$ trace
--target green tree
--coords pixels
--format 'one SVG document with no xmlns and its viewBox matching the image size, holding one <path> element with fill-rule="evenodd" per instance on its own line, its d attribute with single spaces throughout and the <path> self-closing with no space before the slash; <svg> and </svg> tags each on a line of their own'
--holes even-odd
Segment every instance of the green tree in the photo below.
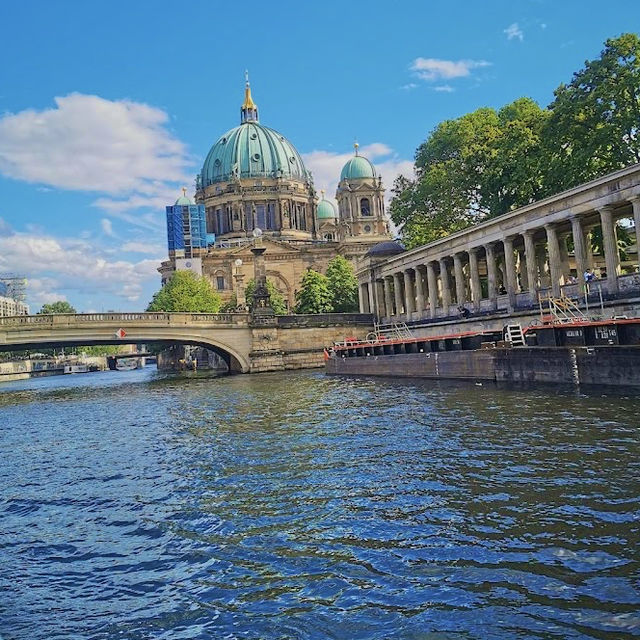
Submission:
<svg viewBox="0 0 640 640">
<path fill-rule="evenodd" d="M 59 314 L 73 314 L 77 313 L 75 308 L 67 301 L 56 301 L 52 303 L 43 304 L 42 308 L 37 313 L 38 315 Z"/>
<path fill-rule="evenodd" d="M 322 274 L 310 268 L 305 274 L 302 281 L 301 288 L 296 294 L 296 313 L 307 314 L 312 314 L 329 313 L 333 311 L 332 296 L 329 286 L 328 278 Z"/>
<path fill-rule="evenodd" d="M 328 264 L 326 275 L 331 296 L 331 301 L 334 312 L 357 312 L 359 308 L 358 297 L 358 284 L 352 264 L 348 260 L 341 256 L 335 256 Z"/>
<path fill-rule="evenodd" d="M 286 315 L 288 312 L 287 305 L 284 297 L 271 280 L 267 279 L 266 284 L 270 297 L 271 307 L 276 315 Z M 250 310 L 253 310 L 255 286 L 255 280 L 251 279 L 247 283 L 245 290 L 245 297 Z"/>
<path fill-rule="evenodd" d="M 586 62 L 583 68 L 576 72 L 568 85 L 562 84 L 554 91 L 555 98 L 550 107 L 552 113 L 545 136 L 550 167 L 547 183 L 548 194 L 554 193 L 640 161 L 640 39 L 637 34 L 627 33 L 617 38 L 607 40 L 599 58 Z"/>
<path fill-rule="evenodd" d="M 488 217 L 496 216 L 533 201 L 542 193 L 544 164 L 541 154 L 541 141 L 548 114 L 529 98 L 521 98 L 497 111 L 489 108 L 482 108 L 456 119 L 441 122 L 416 151 L 415 168 L 415 179 L 397 178 L 393 188 L 394 198 L 390 207 L 392 220 L 401 228 L 404 241 L 408 248 L 434 241 Z"/>
<path fill-rule="evenodd" d="M 221 304 L 220 296 L 213 289 L 210 282 L 205 278 L 190 271 L 176 271 L 162 288 L 154 294 L 153 298 L 147 309 L 149 311 L 182 312 L 198 312 L 215 313 L 219 311 Z"/>
</svg>

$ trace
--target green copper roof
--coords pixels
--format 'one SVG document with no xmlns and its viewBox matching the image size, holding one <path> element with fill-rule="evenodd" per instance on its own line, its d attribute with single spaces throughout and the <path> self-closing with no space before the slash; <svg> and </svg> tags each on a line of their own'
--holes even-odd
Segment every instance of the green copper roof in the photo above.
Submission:
<svg viewBox="0 0 640 640">
<path fill-rule="evenodd" d="M 349 160 L 344 166 L 341 173 L 340 180 L 364 178 L 371 178 L 376 177 L 376 172 L 372 163 L 367 159 L 365 157 L 356 155 Z"/>
<path fill-rule="evenodd" d="M 333 203 L 327 200 L 323 199 L 318 203 L 317 210 L 317 219 L 332 219 L 337 218 L 337 214 L 336 209 Z"/>
<path fill-rule="evenodd" d="M 184 195 L 178 198 L 175 203 L 174 206 L 190 206 L 194 204 L 192 200 Z"/>
<path fill-rule="evenodd" d="M 245 122 L 239 126 L 225 133 L 212 147 L 204 162 L 200 178 L 200 182 L 203 187 L 215 183 L 228 181 L 234 178 L 296 178 L 303 181 L 311 181 L 311 175 L 306 169 L 298 152 L 288 140 L 278 132 L 255 122 Z"/>
</svg>

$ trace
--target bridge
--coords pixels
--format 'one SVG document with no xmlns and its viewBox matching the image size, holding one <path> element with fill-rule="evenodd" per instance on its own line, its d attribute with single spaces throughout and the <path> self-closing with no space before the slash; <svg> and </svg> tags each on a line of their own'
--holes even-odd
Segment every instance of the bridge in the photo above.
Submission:
<svg viewBox="0 0 640 640">
<path fill-rule="evenodd" d="M 216 352 L 225 360 L 231 372 L 244 373 L 322 366 L 322 348 L 348 336 L 364 337 L 373 327 L 373 316 L 365 314 L 325 314 L 255 318 L 245 313 L 212 314 L 204 313 L 173 313 L 141 312 L 130 313 L 61 314 L 0 317 L 0 351 L 58 347 L 145 343 L 186 344 L 201 346 Z"/>
</svg>

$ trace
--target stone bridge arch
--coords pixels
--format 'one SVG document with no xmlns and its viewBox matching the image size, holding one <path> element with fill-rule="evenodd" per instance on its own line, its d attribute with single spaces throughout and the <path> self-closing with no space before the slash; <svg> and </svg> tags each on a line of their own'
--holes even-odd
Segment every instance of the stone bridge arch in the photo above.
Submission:
<svg viewBox="0 0 640 640">
<path fill-rule="evenodd" d="M 251 332 L 247 314 L 132 313 L 128 314 L 65 314 L 46 316 L 25 316 L 9 318 L 0 318 L 0 351 L 26 349 L 35 347 L 46 348 L 156 342 L 170 344 L 180 343 L 205 347 L 221 355 L 228 365 L 231 372 L 246 373 L 250 371 Z M 119 337 L 119 330 L 125 331 L 125 336 Z"/>
</svg>

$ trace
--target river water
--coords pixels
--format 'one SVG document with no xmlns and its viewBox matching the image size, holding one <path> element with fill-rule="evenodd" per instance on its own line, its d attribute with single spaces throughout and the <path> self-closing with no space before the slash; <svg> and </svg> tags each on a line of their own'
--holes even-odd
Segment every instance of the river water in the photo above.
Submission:
<svg viewBox="0 0 640 640">
<path fill-rule="evenodd" d="M 77 639 L 206 639 L 406 638 L 410 639 L 559 638 L 625 639 L 640 636 L 640 402 L 634 394 L 578 391 L 558 388 L 499 389 L 490 384 L 328 378 L 316 371 L 213 378 L 164 376 L 149 368 L 127 373 L 110 372 L 5 383 L 0 386 L 0 635 L 4 640 Z"/>
</svg>

